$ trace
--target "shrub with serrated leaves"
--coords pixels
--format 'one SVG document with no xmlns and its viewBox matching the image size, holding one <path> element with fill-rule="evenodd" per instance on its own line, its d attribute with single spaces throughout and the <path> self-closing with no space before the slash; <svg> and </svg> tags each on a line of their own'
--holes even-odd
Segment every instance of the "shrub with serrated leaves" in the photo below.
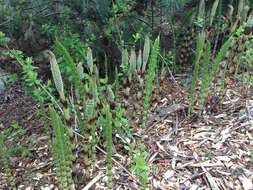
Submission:
<svg viewBox="0 0 253 190">
<path fill-rule="evenodd" d="M 38 76 L 37 67 L 33 66 L 33 61 L 31 57 L 25 57 L 23 53 L 24 52 L 22 52 L 18 50 L 9 50 L 8 53 L 9 56 L 17 60 L 18 64 L 20 64 L 22 68 L 22 77 L 26 87 L 27 87 L 28 92 L 32 94 L 33 97 L 37 98 L 40 102 L 44 102 L 49 100 L 53 102 L 55 101 L 54 97 L 52 96 L 53 92 L 53 90 L 52 85 L 50 80 L 48 80 L 47 84 L 43 83 L 43 82 Z"/>
</svg>

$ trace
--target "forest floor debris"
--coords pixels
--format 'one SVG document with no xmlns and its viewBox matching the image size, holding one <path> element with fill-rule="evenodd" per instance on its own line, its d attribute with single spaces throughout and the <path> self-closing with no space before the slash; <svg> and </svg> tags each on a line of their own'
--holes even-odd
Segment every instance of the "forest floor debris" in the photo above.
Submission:
<svg viewBox="0 0 253 190">
<path fill-rule="evenodd" d="M 253 189 L 253 97 L 253 90 L 245 91 L 239 84 L 229 87 L 226 91 L 222 101 L 217 105 L 217 109 L 213 112 L 207 111 L 201 115 L 197 115 L 193 118 L 186 118 L 185 91 L 176 89 L 173 83 L 167 82 L 162 91 L 157 102 L 153 102 L 149 124 L 146 129 L 146 139 L 145 144 L 150 156 L 148 161 L 150 168 L 150 180 L 152 189 L 170 190 L 175 189 L 239 189 L 248 190 Z M 31 98 L 27 96 L 20 85 L 14 85 L 0 95 L 0 120 L 1 132 L 12 124 L 17 123 L 27 131 L 20 139 L 20 143 L 28 146 L 31 154 L 27 157 L 11 157 L 11 167 L 18 189 L 39 189 L 43 190 L 56 189 L 56 176 L 52 158 L 50 152 L 50 137 L 49 130 L 44 127 L 44 122 L 39 119 L 39 109 L 37 104 L 33 102 Z M 98 150 L 99 156 L 94 170 L 90 171 L 82 164 L 82 157 L 79 157 L 76 161 L 77 168 L 74 173 L 74 179 L 78 181 L 79 189 L 106 189 L 105 160 L 104 154 Z M 114 189 L 137 189 L 137 181 L 125 171 L 125 165 L 128 161 L 127 155 L 117 143 L 115 146 L 114 159 L 121 164 L 114 163 Z M 0 173 L 0 189 L 9 189 L 5 183 L 5 177 L 2 171 Z"/>
</svg>

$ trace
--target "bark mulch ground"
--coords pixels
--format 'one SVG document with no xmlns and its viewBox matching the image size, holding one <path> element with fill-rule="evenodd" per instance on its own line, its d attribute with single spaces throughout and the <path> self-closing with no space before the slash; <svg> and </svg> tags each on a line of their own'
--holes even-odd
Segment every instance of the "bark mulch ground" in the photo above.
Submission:
<svg viewBox="0 0 253 190">
<path fill-rule="evenodd" d="M 179 86 L 171 81 L 164 82 L 162 92 L 152 105 L 150 117 L 146 132 L 146 149 L 150 155 L 148 161 L 150 168 L 149 178 L 153 189 L 162 190 L 199 190 L 203 189 L 222 190 L 253 190 L 253 89 L 243 89 L 241 84 L 237 83 L 228 87 L 222 101 L 217 97 L 213 96 L 207 104 L 205 111 L 201 114 L 195 114 L 190 118 L 186 117 L 187 108 L 186 99 L 187 94 L 183 86 Z M 39 105 L 26 95 L 21 86 L 17 84 L 6 90 L 0 97 L 0 128 L 2 132 L 16 122 L 27 132 L 20 138 L 20 143 L 28 146 L 31 154 L 27 156 L 11 157 L 10 166 L 17 188 L 26 190 L 39 189 L 44 190 L 57 189 L 55 170 L 50 152 L 50 139 L 49 128 L 45 126 L 39 115 Z M 92 172 L 83 166 L 81 156 L 77 160 L 76 167 L 78 168 L 74 174 L 75 179 L 78 183 L 78 189 L 106 189 L 106 177 L 105 156 L 102 149 L 98 149 L 98 156 L 96 165 Z M 115 136 L 114 159 L 113 169 L 114 175 L 114 189 L 137 189 L 137 179 L 129 173 L 128 168 L 131 160 L 122 148 L 123 141 Z M 11 189 L 6 184 L 6 177 L 2 169 L 0 171 L 0 189 Z M 139 138 L 139 130 L 135 129 L 134 137 Z"/>
</svg>

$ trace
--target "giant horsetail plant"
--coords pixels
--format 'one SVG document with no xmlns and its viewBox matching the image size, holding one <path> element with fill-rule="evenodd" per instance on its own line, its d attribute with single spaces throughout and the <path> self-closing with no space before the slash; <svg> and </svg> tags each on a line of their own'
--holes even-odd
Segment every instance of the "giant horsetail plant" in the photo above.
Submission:
<svg viewBox="0 0 253 190">
<path fill-rule="evenodd" d="M 115 70 L 115 76 L 116 74 L 114 85 L 114 89 L 115 99 L 118 103 L 120 101 L 120 97 L 119 93 L 120 89 L 120 86 L 119 75 L 117 67 Z"/>
<path fill-rule="evenodd" d="M 68 137 L 71 138 L 73 137 L 73 132 L 71 127 L 70 129 L 70 113 L 69 111 L 67 99 L 66 100 L 64 89 L 64 84 L 62 78 L 61 72 L 55 56 L 54 53 L 49 50 L 46 50 L 45 52 L 50 62 L 51 70 L 53 78 L 54 83 L 57 91 L 60 96 L 60 100 L 63 107 L 63 110 L 64 118 L 69 127 L 66 128 Z M 73 147 L 72 144 L 71 147 Z"/>
<path fill-rule="evenodd" d="M 121 53 L 121 62 L 119 75 L 119 79 L 121 79 L 123 83 L 123 84 L 127 84 L 129 80 L 130 70 L 129 57 L 129 53 L 127 49 L 126 48 L 122 50 Z"/>
<path fill-rule="evenodd" d="M 49 50 L 46 50 L 45 53 L 47 56 L 50 62 L 51 70 L 53 78 L 54 83 L 57 91 L 60 97 L 60 100 L 62 104 L 65 118 L 68 121 L 70 118 L 70 116 L 68 108 L 67 101 L 65 95 L 64 89 L 64 85 L 61 74 L 58 63 L 57 62 L 56 58 L 53 52 Z"/>
<path fill-rule="evenodd" d="M 221 72 L 222 72 L 221 75 L 220 83 L 219 90 L 219 94 L 222 95 L 224 94 L 225 87 L 226 81 L 226 77 L 228 70 L 228 64 L 226 61 L 223 69 Z"/>
<path fill-rule="evenodd" d="M 98 101 L 97 92 L 96 77 L 94 76 L 92 76 L 89 81 L 89 96 L 87 99 L 85 103 L 84 116 L 85 122 L 87 123 L 87 127 L 90 131 L 91 137 L 91 144 L 90 149 L 91 147 L 91 152 L 92 162 L 95 163 L 96 159 L 96 153 L 97 137 L 96 133 L 97 127 L 97 115 L 98 115 L 96 107 L 97 107 Z"/>
<path fill-rule="evenodd" d="M 68 67 L 70 70 L 71 79 L 70 79 L 73 84 L 74 84 L 76 89 L 78 90 L 80 95 L 82 96 L 84 93 L 84 86 L 81 79 L 80 74 L 77 68 L 76 64 L 75 64 L 73 59 L 67 50 L 60 41 L 57 40 L 56 43 L 56 49 L 60 52 L 63 57 L 64 60 L 68 66 Z"/>
<path fill-rule="evenodd" d="M 144 103 L 143 101 L 144 107 L 143 119 L 142 128 L 142 142 L 144 142 L 144 132 L 148 117 L 148 111 L 150 106 L 150 102 L 152 94 L 153 88 L 153 83 L 155 78 L 156 72 L 157 67 L 159 50 L 160 44 L 160 37 L 158 36 L 155 41 L 152 48 L 150 61 L 149 64 L 146 77 L 146 83 L 144 91 Z"/>
<path fill-rule="evenodd" d="M 148 67 L 146 78 L 146 83 L 144 91 L 143 114 L 143 119 L 141 129 L 141 143 L 140 147 L 139 152 L 138 151 L 134 160 L 135 162 L 135 166 L 133 166 L 135 174 L 137 175 L 140 181 L 142 186 L 141 188 L 144 189 L 147 187 L 148 178 L 149 168 L 146 162 L 146 159 L 148 155 L 146 151 L 145 152 L 144 137 L 145 128 L 147 123 L 151 97 L 152 96 L 153 86 L 154 78 L 155 80 L 157 66 L 159 49 L 160 43 L 160 36 L 158 36 L 155 41 L 152 48 L 150 61 Z"/>
<path fill-rule="evenodd" d="M 108 185 L 108 189 L 111 190 L 113 189 L 113 181 L 112 164 L 112 149 L 113 145 L 112 136 L 112 114 L 110 108 L 111 107 L 107 104 L 104 105 L 104 110 L 106 117 L 106 128 L 105 132 L 106 140 L 106 148 L 107 156 L 106 154 L 107 168 Z"/>
<path fill-rule="evenodd" d="M 228 51 L 231 45 L 234 41 L 234 35 L 231 35 L 229 39 L 225 42 L 218 53 L 214 59 L 212 64 L 211 67 L 210 74 L 209 83 L 213 82 L 215 78 L 217 73 L 218 67 L 221 62 L 226 55 L 226 54 Z"/>
<path fill-rule="evenodd" d="M 138 77 L 139 74 L 144 74 L 146 71 L 146 66 L 149 59 L 150 53 L 150 40 L 148 36 L 146 36 L 144 42 L 144 46 L 143 50 L 141 49 L 140 48 L 137 55 L 135 49 L 135 47 L 131 48 L 130 53 L 130 57 L 127 49 L 123 49 L 121 53 L 122 53 L 122 55 L 121 66 L 123 75 L 127 75 L 124 77 L 128 78 L 129 83 L 130 82 L 137 77 Z M 140 78 L 137 78 L 142 85 L 143 82 Z M 123 82 L 126 83 L 126 80 L 123 79 Z"/>
<path fill-rule="evenodd" d="M 87 66 L 90 74 L 85 76 L 88 80 L 88 97 L 85 104 L 85 114 L 84 114 L 88 129 L 90 130 L 91 138 L 91 154 L 92 162 L 95 163 L 96 159 L 96 148 L 98 139 L 97 134 L 97 115 L 98 117 L 97 105 L 99 102 L 98 92 L 99 82 L 99 75 L 97 67 L 94 64 L 93 56 L 91 48 L 88 48 L 87 53 L 86 59 L 87 63 Z"/>
<path fill-rule="evenodd" d="M 199 101 L 201 109 L 203 109 L 204 103 L 206 99 L 208 96 L 209 91 L 208 90 L 210 86 L 214 81 L 216 77 L 218 70 L 219 66 L 222 62 L 223 60 L 229 52 L 229 49 L 236 39 L 241 35 L 244 30 L 243 31 L 243 26 L 241 26 L 233 33 L 223 45 L 213 60 L 213 61 L 210 62 L 211 56 L 211 50 L 210 43 L 206 42 L 207 47 L 204 53 L 204 64 L 202 70 L 202 81 L 200 91 L 200 99 Z M 189 114 L 191 113 L 195 95 L 196 95 L 196 89 L 198 77 L 199 63 L 199 59 L 201 55 L 203 52 L 204 40 L 203 36 L 199 35 L 197 43 L 197 48 L 195 58 L 194 66 L 194 70 L 192 84 L 189 96 Z M 226 62 L 225 68 L 221 71 L 222 75 L 221 82 L 221 90 L 224 90 L 225 79 L 226 75 L 227 68 L 227 64 Z M 213 63 L 210 65 L 208 64 Z"/>
<path fill-rule="evenodd" d="M 200 62 L 203 54 L 206 37 L 206 34 L 203 28 L 197 35 L 197 40 L 195 56 L 193 64 L 194 66 L 193 74 L 190 91 L 189 96 L 189 105 L 188 114 L 190 115 L 193 109 L 193 105 L 195 101 L 196 92 L 196 88 L 198 80 L 199 70 Z M 202 27 L 206 24 L 204 22 L 205 20 L 205 6 L 206 8 L 205 0 L 201 0 L 199 4 L 198 11 L 197 20 L 196 24 L 200 25 L 200 27 L 204 28 Z"/>
<path fill-rule="evenodd" d="M 54 137 L 52 145 L 53 150 L 53 154 L 56 166 L 56 171 L 60 188 L 64 190 L 74 190 L 75 188 L 74 183 L 72 177 L 72 164 L 74 157 L 72 151 L 70 138 L 69 137 L 66 133 L 66 128 L 62 122 L 61 118 L 58 114 L 54 109 L 55 108 L 50 108 L 50 112 L 54 134 Z"/>
<path fill-rule="evenodd" d="M 94 98 L 89 98 L 91 99 L 87 99 L 85 106 L 84 114 L 87 127 L 88 130 L 90 130 L 91 138 L 91 145 L 88 147 L 91 148 L 91 154 L 92 162 L 95 163 L 96 159 L 96 147 L 97 143 L 96 128 L 97 130 L 96 121 L 96 112 L 95 103 L 96 105 Z"/>
</svg>

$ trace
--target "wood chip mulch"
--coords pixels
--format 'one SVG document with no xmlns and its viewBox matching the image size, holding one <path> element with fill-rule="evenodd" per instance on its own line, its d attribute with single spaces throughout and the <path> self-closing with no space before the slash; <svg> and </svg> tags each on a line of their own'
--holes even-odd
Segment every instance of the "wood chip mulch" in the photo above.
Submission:
<svg viewBox="0 0 253 190">
<path fill-rule="evenodd" d="M 150 169 L 149 181 L 152 189 L 163 190 L 200 190 L 204 189 L 221 190 L 253 190 L 253 89 L 244 90 L 241 84 L 231 85 L 226 91 L 222 101 L 218 102 L 215 110 L 210 110 L 210 105 L 206 105 L 206 111 L 202 114 L 193 114 L 194 117 L 186 118 L 187 106 L 185 103 L 186 91 L 182 86 L 180 90 L 173 90 L 176 84 L 169 82 L 167 92 L 160 95 L 160 100 L 152 104 L 150 120 L 146 130 L 146 149 L 150 155 L 148 161 Z M 38 114 L 38 105 L 31 100 L 24 92 L 21 87 L 16 86 L 8 90 L 5 94 L 0 96 L 0 130 L 2 130 L 13 122 L 17 122 L 24 127 L 29 129 L 26 135 L 22 141 L 28 144 L 32 151 L 32 155 L 28 158 L 11 158 L 11 165 L 13 174 L 17 179 L 17 185 L 18 189 L 32 190 L 33 189 L 49 190 L 57 189 L 55 171 L 52 158 L 49 152 L 49 139 L 48 130 L 43 129 L 43 121 L 40 121 Z M 129 173 L 129 159 L 123 150 L 119 151 L 115 143 L 113 168 L 114 178 L 114 189 L 137 189 L 138 182 L 134 176 Z M 77 189 L 106 189 L 106 177 L 105 156 L 102 149 L 98 149 L 99 156 L 91 177 L 80 184 Z M 5 174 L 0 170 L 0 189 L 9 189 L 5 182 Z M 79 174 L 87 172 L 80 163 Z M 133 136 L 138 137 L 138 129 Z M 118 144 L 124 143 L 117 139 Z M 15 96 L 8 98 L 6 95 Z"/>
</svg>

